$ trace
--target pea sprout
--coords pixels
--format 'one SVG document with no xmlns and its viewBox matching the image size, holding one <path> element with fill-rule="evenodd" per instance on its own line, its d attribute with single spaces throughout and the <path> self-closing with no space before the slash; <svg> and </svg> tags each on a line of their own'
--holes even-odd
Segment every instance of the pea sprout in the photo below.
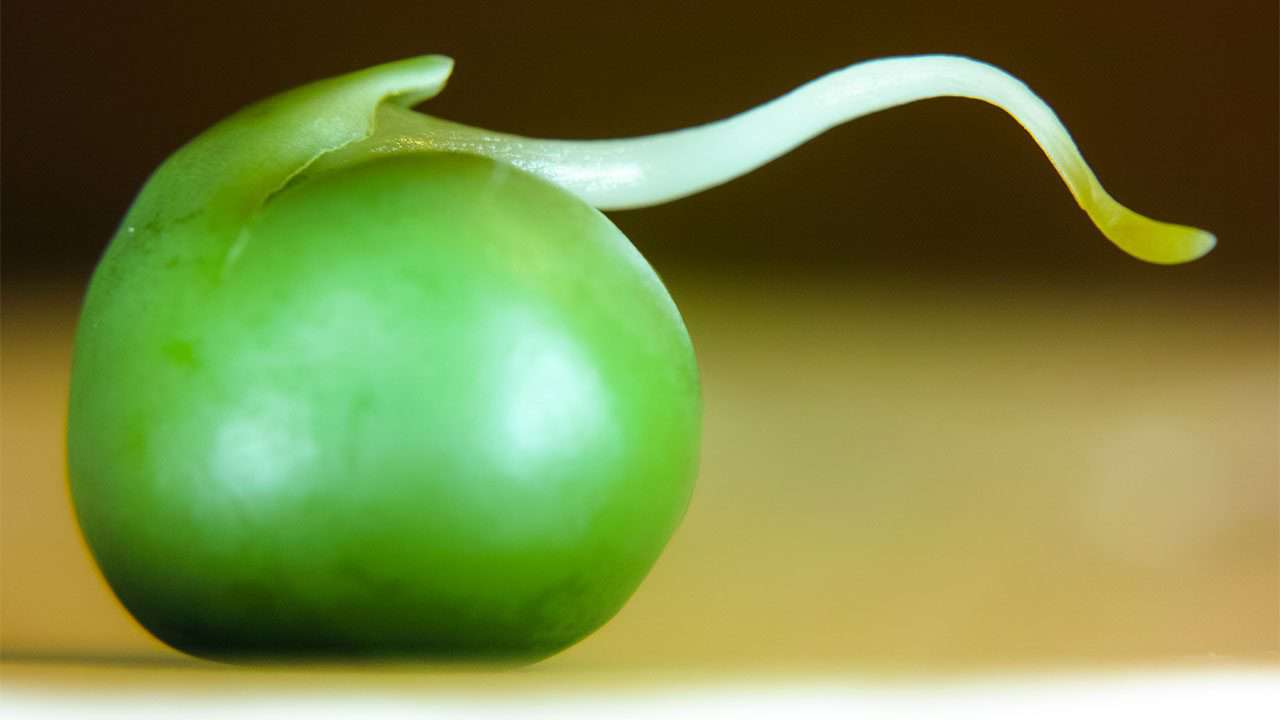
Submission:
<svg viewBox="0 0 1280 720">
<path fill-rule="evenodd" d="M 772 101 L 723 120 L 676 131 L 634 138 L 577 141 L 533 139 L 462 125 L 408 110 L 405 102 L 380 104 L 376 114 L 375 131 L 362 140 L 319 158 L 312 171 L 330 168 L 372 155 L 418 150 L 464 152 L 504 161 L 565 188 L 601 210 L 635 208 L 669 202 L 720 185 L 760 167 L 835 126 L 875 112 L 929 98 L 958 97 L 977 99 L 1001 108 L 1022 125 L 1042 149 L 1082 209 L 1103 234 L 1125 252 L 1150 263 L 1173 264 L 1196 260 L 1215 247 L 1215 235 L 1197 228 L 1158 221 L 1139 214 L 1118 203 L 1104 190 L 1055 112 L 1020 81 L 995 66 L 962 57 L 942 54 L 869 60 L 820 77 Z"/>
</svg>

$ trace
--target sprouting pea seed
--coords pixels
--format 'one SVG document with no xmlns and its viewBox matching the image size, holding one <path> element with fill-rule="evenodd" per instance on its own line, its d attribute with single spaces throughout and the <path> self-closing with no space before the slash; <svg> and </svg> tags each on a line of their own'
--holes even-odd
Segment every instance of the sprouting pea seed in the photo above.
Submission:
<svg viewBox="0 0 1280 720">
<path fill-rule="evenodd" d="M 841 121 L 924 97 L 959 94 L 1000 104 L 1030 131 L 1099 229 L 1130 254 L 1162 264 L 1196 259 L 1214 246 L 1212 234 L 1139 216 L 1107 196 L 1048 106 L 998 69 L 962 58 L 931 56 L 867 62 L 819 79 L 772 103 L 712 125 L 645 138 L 587 142 L 530 140 L 448 123 L 406 109 L 442 89 L 452 61 L 429 55 L 314 83 L 247 108 L 200 135 L 162 165 L 144 187 L 93 276 L 76 337 L 68 428 L 69 479 L 80 526 L 107 581 L 133 616 L 160 639 L 191 654 L 222 659 L 335 656 L 529 660 L 549 655 L 585 637 L 615 614 L 650 570 L 688 506 L 698 461 L 701 401 L 693 348 L 678 311 L 657 276 L 626 238 L 597 209 L 655 204 L 700 191 L 749 171 Z"/>
</svg>

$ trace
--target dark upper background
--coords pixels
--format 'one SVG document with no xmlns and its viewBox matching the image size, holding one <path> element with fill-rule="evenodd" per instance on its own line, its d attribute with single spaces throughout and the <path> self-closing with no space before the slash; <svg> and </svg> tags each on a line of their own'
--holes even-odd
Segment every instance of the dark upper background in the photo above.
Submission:
<svg viewBox="0 0 1280 720">
<path fill-rule="evenodd" d="M 872 116 L 838 129 L 741 181 L 661 208 L 611 214 L 660 271 L 713 268 L 731 273 L 757 265 L 803 273 L 1056 281 L 1248 286 L 1268 292 L 1277 278 L 1277 10 L 1275 2 L 974 2 L 744 3 L 522 3 L 221 0 L 215 3 L 9 0 L 3 14 L 3 273 L 9 291 L 37 284 L 81 288 L 116 224 L 151 169 L 185 141 L 244 104 L 310 80 L 420 53 L 445 53 L 458 60 L 450 86 L 427 106 L 432 113 L 459 121 L 535 136 L 610 137 L 661 131 L 717 119 L 760 103 L 827 71 L 879 55 L 956 52 L 993 62 L 1023 79 L 1055 107 L 1106 186 L 1123 202 L 1151 216 L 1208 227 L 1219 234 L 1220 248 L 1204 262 L 1172 270 L 1141 265 L 1125 258 L 1092 229 L 1027 136 L 998 110 L 966 100 L 937 100 Z"/>
</svg>

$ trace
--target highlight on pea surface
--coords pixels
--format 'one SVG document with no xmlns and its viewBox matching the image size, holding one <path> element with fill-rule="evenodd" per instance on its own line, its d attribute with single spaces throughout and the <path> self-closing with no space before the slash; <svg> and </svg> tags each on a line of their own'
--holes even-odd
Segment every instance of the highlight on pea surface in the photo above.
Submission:
<svg viewBox="0 0 1280 720">
<path fill-rule="evenodd" d="M 93 276 L 77 332 L 68 423 L 69 474 L 78 521 L 106 580 L 135 618 L 159 638 L 183 651 L 210 658 L 342 657 L 531 661 L 559 651 L 599 628 L 622 607 L 658 557 L 688 506 L 698 462 L 702 400 L 693 348 L 681 317 L 657 275 L 600 211 L 669 202 L 731 180 L 849 119 L 932 96 L 970 96 L 1002 107 L 1029 131 L 1098 229 L 1126 253 L 1158 264 L 1190 261 L 1213 249 L 1210 232 L 1141 217 L 1106 194 L 1051 109 L 1016 79 L 986 64 L 947 55 L 894 58 L 853 65 L 725 121 L 643 138 L 593 141 L 534 140 L 463 126 L 407 109 L 439 93 L 453 66 L 448 58 L 427 55 L 314 83 L 255 104 L 211 128 L 170 157 L 146 183 Z"/>
</svg>

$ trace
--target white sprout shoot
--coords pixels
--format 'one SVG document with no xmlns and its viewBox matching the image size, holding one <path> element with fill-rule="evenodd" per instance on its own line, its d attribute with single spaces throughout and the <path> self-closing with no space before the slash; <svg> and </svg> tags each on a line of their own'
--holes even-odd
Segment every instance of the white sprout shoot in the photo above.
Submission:
<svg viewBox="0 0 1280 720">
<path fill-rule="evenodd" d="M 1215 247 L 1215 235 L 1201 229 L 1154 220 L 1129 210 L 1106 193 L 1054 111 L 1021 81 L 989 64 L 958 56 L 926 55 L 882 59 L 860 63 L 825 75 L 767 103 L 721 121 L 670 132 L 633 138 L 577 141 L 533 139 L 461 125 L 405 109 L 402 103 L 383 103 L 378 110 L 375 131 L 369 137 L 319 157 L 310 171 L 341 165 L 357 157 L 411 150 L 464 152 L 503 161 L 555 183 L 602 210 L 635 208 L 665 203 L 720 185 L 754 170 L 837 125 L 879 111 L 928 98 L 959 97 L 978 99 L 1001 108 L 1021 124 L 1038 144 L 1089 218 L 1108 239 L 1130 255 L 1152 263 L 1173 264 L 1196 260 Z"/>
</svg>

